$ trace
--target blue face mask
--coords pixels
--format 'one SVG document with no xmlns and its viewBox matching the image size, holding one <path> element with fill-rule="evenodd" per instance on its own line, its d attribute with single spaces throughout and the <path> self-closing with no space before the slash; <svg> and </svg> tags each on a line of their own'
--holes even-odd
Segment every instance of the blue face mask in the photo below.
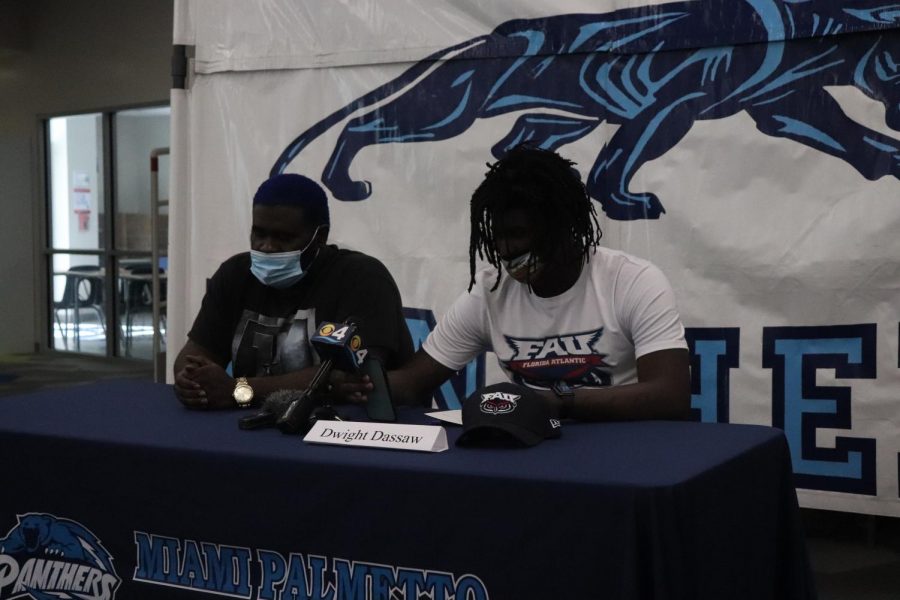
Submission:
<svg viewBox="0 0 900 600">
<path fill-rule="evenodd" d="M 308 273 L 303 268 L 301 258 L 303 254 L 310 246 L 315 239 L 315 235 L 303 249 L 294 251 L 278 253 L 267 253 L 251 249 L 251 272 L 262 284 L 279 289 L 285 289 L 299 282 Z"/>
</svg>

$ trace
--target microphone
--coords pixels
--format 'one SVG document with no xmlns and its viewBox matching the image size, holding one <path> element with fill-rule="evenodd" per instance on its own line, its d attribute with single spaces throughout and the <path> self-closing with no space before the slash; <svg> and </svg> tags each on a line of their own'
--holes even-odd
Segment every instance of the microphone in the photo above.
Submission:
<svg viewBox="0 0 900 600">
<path fill-rule="evenodd" d="M 299 397 L 292 400 L 282 416 L 275 423 L 284 434 L 295 434 L 308 431 L 312 412 L 318 404 L 321 388 L 326 385 L 330 373 L 333 368 L 357 372 L 367 353 L 362 347 L 362 340 L 357 333 L 357 325 L 351 317 L 347 323 L 324 322 L 319 325 L 317 333 L 310 338 L 310 343 L 317 351 L 322 361 L 309 386 Z"/>
<path fill-rule="evenodd" d="M 359 325 L 355 317 L 348 317 L 346 323 L 338 323 L 324 322 L 320 324 L 316 335 L 311 337 L 310 344 L 314 347 L 321 358 L 323 366 L 330 359 L 334 368 L 355 372 L 359 371 L 368 351 L 362 348 L 362 340 L 358 332 Z"/>
<path fill-rule="evenodd" d="M 243 417 L 239 420 L 238 425 L 240 429 L 249 430 L 257 429 L 274 426 L 276 422 L 285 412 L 290 404 L 302 394 L 302 390 L 281 389 L 273 392 L 267 396 L 262 405 L 260 410 L 255 414 Z"/>
</svg>

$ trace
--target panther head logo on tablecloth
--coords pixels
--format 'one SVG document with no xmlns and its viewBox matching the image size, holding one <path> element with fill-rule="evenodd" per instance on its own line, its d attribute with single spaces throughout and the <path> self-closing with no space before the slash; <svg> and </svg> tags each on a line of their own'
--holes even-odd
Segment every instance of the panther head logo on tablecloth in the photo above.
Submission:
<svg viewBox="0 0 900 600">
<path fill-rule="evenodd" d="M 113 567 L 112 558 L 94 534 L 78 522 L 43 513 L 29 513 L 18 517 L 18 522 L 0 541 L 0 599 L 29 598 L 36 600 L 112 600 L 121 581 Z"/>
</svg>

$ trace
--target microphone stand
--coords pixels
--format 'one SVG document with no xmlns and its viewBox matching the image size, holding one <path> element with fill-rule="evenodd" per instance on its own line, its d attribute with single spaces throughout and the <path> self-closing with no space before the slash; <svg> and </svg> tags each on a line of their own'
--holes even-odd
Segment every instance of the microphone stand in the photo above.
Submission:
<svg viewBox="0 0 900 600">
<path fill-rule="evenodd" d="M 276 421 L 276 425 L 284 434 L 296 434 L 308 430 L 310 416 L 318 404 L 319 389 L 327 379 L 334 364 L 333 359 L 329 358 L 322 362 L 306 390 L 304 390 L 300 397 L 292 401 L 281 417 Z"/>
</svg>

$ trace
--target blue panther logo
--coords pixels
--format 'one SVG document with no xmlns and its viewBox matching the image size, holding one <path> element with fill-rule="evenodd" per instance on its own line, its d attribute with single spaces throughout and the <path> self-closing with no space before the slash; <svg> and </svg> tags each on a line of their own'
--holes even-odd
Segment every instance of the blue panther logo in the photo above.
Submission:
<svg viewBox="0 0 900 600">
<path fill-rule="evenodd" d="M 112 598 L 121 580 L 113 569 L 112 558 L 93 533 L 77 522 L 43 513 L 29 513 L 17 517 L 18 522 L 0 542 L 0 557 L 3 561 L 2 577 L 0 577 L 0 599 L 30 597 L 39 600 L 58 600 L 62 599 L 83 600 L 91 599 L 104 600 Z"/>
<path fill-rule="evenodd" d="M 658 219 L 665 209 L 654 192 L 630 190 L 631 180 L 641 166 L 673 149 L 697 120 L 720 119 L 745 111 L 763 134 L 792 140 L 846 161 L 868 180 L 889 176 L 900 178 L 900 139 L 883 135 L 848 118 L 824 86 L 852 86 L 886 106 L 886 125 L 900 132 L 900 3 L 885 4 L 885 0 L 858 0 L 845 7 L 835 0 L 713 0 L 677 2 L 618 10 L 600 14 L 571 14 L 506 21 L 492 32 L 427 56 L 395 79 L 366 94 L 311 126 L 287 146 L 271 170 L 280 174 L 309 143 L 356 112 L 362 113 L 346 122 L 323 172 L 322 181 L 340 201 L 365 200 L 372 192 L 370 182 L 350 179 L 349 168 L 360 149 L 376 144 L 446 140 L 464 133 L 476 120 L 522 111 L 511 131 L 490 149 L 496 158 L 522 141 L 551 150 L 584 137 L 605 121 L 620 127 L 598 154 L 586 181 L 589 194 L 600 203 L 607 216 L 619 220 Z M 735 43 L 734 31 L 745 37 Z"/>
</svg>

